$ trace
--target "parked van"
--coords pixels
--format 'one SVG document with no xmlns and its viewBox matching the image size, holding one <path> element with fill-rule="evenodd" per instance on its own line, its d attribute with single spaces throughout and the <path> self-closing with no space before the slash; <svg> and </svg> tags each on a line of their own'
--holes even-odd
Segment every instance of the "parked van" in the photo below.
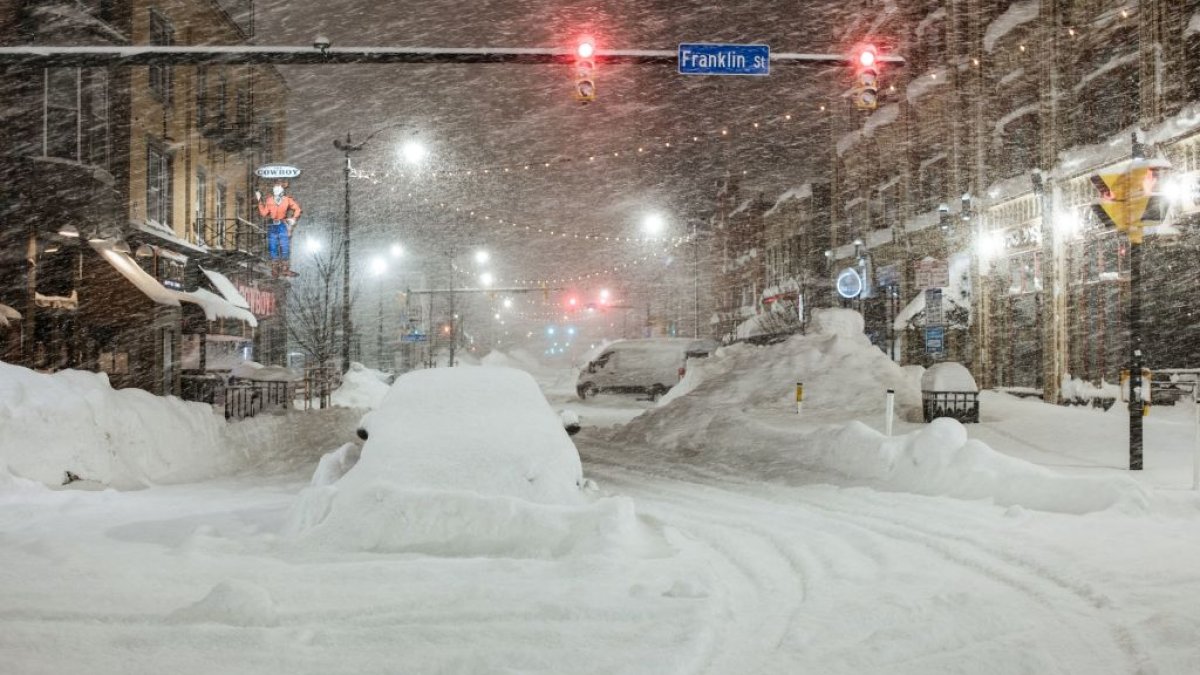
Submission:
<svg viewBox="0 0 1200 675">
<path fill-rule="evenodd" d="M 714 340 L 682 338 L 650 338 L 614 342 L 603 350 L 581 370 L 577 382 L 577 393 L 581 399 L 601 393 L 645 394 L 655 401 L 684 377 L 687 359 L 706 357 L 720 345 Z"/>
</svg>

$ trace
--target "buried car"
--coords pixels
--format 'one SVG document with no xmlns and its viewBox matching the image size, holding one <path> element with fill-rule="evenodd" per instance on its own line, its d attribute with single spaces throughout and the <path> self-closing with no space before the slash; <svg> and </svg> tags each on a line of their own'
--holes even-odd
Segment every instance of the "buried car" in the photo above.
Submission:
<svg viewBox="0 0 1200 675">
<path fill-rule="evenodd" d="M 553 410 L 530 374 L 512 368 L 483 366 L 467 368 L 444 368 L 413 371 L 398 378 L 377 408 L 362 419 L 357 434 L 366 440 L 359 463 L 343 480 L 383 476 L 408 488 L 427 490 L 457 490 L 488 494 L 495 493 L 536 501 L 555 501 L 579 490 L 582 472 L 578 454 L 564 427 L 578 425 L 577 419 L 569 420 Z"/>
<path fill-rule="evenodd" d="M 684 376 L 687 359 L 705 357 L 715 351 L 719 345 L 715 340 L 682 338 L 650 338 L 617 341 L 607 347 L 581 370 L 577 382 L 577 393 L 581 399 L 601 393 L 645 394 L 655 401 L 672 388 Z"/>
</svg>

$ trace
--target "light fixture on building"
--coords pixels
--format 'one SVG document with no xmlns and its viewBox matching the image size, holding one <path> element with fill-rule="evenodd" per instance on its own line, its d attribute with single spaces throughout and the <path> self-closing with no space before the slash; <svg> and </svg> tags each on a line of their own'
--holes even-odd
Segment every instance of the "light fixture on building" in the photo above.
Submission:
<svg viewBox="0 0 1200 675">
<path fill-rule="evenodd" d="M 61 248 L 60 244 L 56 242 L 49 242 L 44 248 L 42 253 L 47 254 L 58 252 Z"/>
<path fill-rule="evenodd" d="M 75 226 L 67 224 L 63 226 L 58 230 L 58 234 L 65 237 L 78 238 L 80 235 L 80 231 Z"/>
<path fill-rule="evenodd" d="M 136 250 L 135 257 L 142 258 L 148 258 L 153 257 L 155 250 L 150 244 L 141 244 Z"/>
<path fill-rule="evenodd" d="M 117 239 L 113 245 L 113 249 L 115 252 L 124 254 L 128 255 L 132 253 L 130 246 L 122 239 Z"/>
</svg>

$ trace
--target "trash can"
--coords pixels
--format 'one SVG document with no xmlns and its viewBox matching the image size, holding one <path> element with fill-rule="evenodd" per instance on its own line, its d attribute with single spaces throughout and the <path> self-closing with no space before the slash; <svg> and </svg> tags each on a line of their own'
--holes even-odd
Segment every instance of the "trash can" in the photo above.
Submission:
<svg viewBox="0 0 1200 675">
<path fill-rule="evenodd" d="M 949 417 L 963 423 L 979 423 L 979 391 L 973 376 L 962 364 L 955 362 L 943 362 L 928 368 L 922 376 L 922 404 L 924 421 L 929 422 L 938 417 Z"/>
</svg>

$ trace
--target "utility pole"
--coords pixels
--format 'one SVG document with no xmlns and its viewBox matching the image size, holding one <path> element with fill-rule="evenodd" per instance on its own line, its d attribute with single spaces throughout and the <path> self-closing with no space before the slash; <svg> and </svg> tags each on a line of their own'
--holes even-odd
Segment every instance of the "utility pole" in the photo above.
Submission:
<svg viewBox="0 0 1200 675">
<path fill-rule="evenodd" d="M 1124 203 L 1128 226 L 1130 257 L 1130 307 L 1129 311 L 1130 333 L 1129 421 L 1130 470 L 1143 470 L 1143 417 L 1144 413 L 1143 390 L 1142 371 L 1143 366 L 1141 312 L 1141 267 L 1143 230 L 1141 222 L 1131 222 L 1130 203 L 1128 199 Z M 1145 159 L 1145 150 L 1134 131 L 1132 142 L 1131 169 L 1134 162 Z"/>
<path fill-rule="evenodd" d="M 448 367 L 454 367 L 455 363 L 455 359 L 458 327 L 455 312 L 455 270 L 454 259 L 455 253 L 452 249 L 447 255 L 449 264 L 449 279 L 448 283 L 449 295 L 449 325 L 450 329 L 449 333 L 450 339 Z"/>
<path fill-rule="evenodd" d="M 351 175 L 351 153 L 360 151 L 364 143 L 352 144 L 350 132 L 347 132 L 345 144 L 336 138 L 333 145 L 344 153 L 344 207 L 342 248 L 343 258 L 343 278 L 341 323 L 342 333 L 342 372 L 348 372 L 350 365 L 351 319 L 350 294 L 350 229 L 351 207 L 350 179 Z"/>
<path fill-rule="evenodd" d="M 692 225 L 694 281 L 694 306 L 693 311 L 694 333 L 693 337 L 698 339 L 700 336 L 700 324 L 699 320 L 700 302 L 699 289 L 700 285 L 699 281 L 700 275 L 698 228 L 698 220 L 693 220 Z"/>
</svg>

